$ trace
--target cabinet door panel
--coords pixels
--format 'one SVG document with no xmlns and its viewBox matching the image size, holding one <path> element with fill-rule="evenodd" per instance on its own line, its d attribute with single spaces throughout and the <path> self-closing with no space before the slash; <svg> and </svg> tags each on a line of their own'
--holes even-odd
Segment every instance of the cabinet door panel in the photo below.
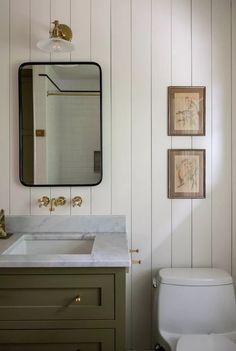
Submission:
<svg viewBox="0 0 236 351">
<path fill-rule="evenodd" d="M 101 351 L 101 343 L 97 343 L 93 344 L 89 343 L 90 344 L 83 343 L 79 343 L 77 344 L 43 344 L 37 345 L 33 344 L 11 345 L 1 345 L 0 347 L 1 351 Z"/>
<path fill-rule="evenodd" d="M 114 319 L 114 275 L 110 274 L 105 274 L 99 275 L 86 275 L 22 275 L 0 276 L 0 320 L 58 320 L 65 319 L 69 320 L 74 319 Z"/>
<path fill-rule="evenodd" d="M 0 331 L 0 350 L 3 351 L 114 351 L 114 329 L 75 329 L 73 330 L 21 330 L 10 330 Z"/>
</svg>

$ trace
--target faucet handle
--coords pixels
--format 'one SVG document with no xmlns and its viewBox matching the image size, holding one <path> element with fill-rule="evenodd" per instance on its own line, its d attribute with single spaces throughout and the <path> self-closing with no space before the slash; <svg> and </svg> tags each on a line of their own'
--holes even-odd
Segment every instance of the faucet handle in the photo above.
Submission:
<svg viewBox="0 0 236 351">
<path fill-rule="evenodd" d="M 45 196 L 42 197 L 38 199 L 39 207 L 41 208 L 43 206 L 47 207 L 50 201 L 49 197 Z"/>
<path fill-rule="evenodd" d="M 74 207 L 78 206 L 81 207 L 83 199 L 82 201 L 82 198 L 79 196 L 75 196 L 72 200 L 72 206 Z"/>
<path fill-rule="evenodd" d="M 59 197 L 55 199 L 55 204 L 56 208 L 57 206 L 61 206 L 65 205 L 66 202 L 66 198 L 62 196 L 59 196 Z"/>
</svg>

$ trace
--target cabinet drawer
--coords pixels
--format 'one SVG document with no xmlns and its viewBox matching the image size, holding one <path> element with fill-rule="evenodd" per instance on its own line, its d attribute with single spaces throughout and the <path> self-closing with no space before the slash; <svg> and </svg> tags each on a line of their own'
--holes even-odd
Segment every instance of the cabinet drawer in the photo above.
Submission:
<svg viewBox="0 0 236 351">
<path fill-rule="evenodd" d="M 114 319 L 114 274 L 82 274 L 78 275 L 74 274 L 67 274 L 65 275 L 20 275 L 0 276 L 0 320 L 53 320 L 62 319 L 66 320 L 95 319 Z"/>
<path fill-rule="evenodd" d="M 0 331 L 0 350 L 3 351 L 114 351 L 114 329 L 75 329 L 73 330 L 27 330 L 29 331 L 10 330 Z"/>
</svg>

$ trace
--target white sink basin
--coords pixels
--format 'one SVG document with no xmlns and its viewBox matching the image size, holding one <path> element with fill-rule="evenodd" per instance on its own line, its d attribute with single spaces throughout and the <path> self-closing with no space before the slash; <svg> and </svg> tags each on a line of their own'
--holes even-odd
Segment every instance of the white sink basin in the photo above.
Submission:
<svg viewBox="0 0 236 351">
<path fill-rule="evenodd" d="M 1 254 L 5 255 L 56 255 L 67 254 L 80 255 L 91 254 L 93 247 L 95 236 L 91 235 L 87 236 L 74 233 L 76 234 L 68 234 L 64 235 L 56 234 L 25 234 L 12 245 L 8 249 Z"/>
</svg>

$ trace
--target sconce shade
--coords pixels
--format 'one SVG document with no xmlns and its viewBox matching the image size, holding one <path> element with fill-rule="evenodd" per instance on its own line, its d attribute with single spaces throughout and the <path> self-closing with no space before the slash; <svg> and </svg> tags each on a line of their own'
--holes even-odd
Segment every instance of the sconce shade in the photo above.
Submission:
<svg viewBox="0 0 236 351">
<path fill-rule="evenodd" d="M 74 50 L 75 50 L 74 44 L 70 42 L 60 38 L 50 38 L 45 40 L 41 40 L 37 43 L 37 47 L 42 50 L 46 52 L 53 52 L 58 53 L 63 52 L 61 53 L 70 52 Z"/>
<path fill-rule="evenodd" d="M 71 43 L 72 36 L 72 32 L 70 27 L 64 24 L 60 24 L 58 20 L 53 21 L 54 26 L 53 28 L 49 30 L 50 38 L 45 40 L 41 40 L 37 43 L 37 47 L 42 50 L 46 52 L 56 53 L 65 52 L 70 52 L 74 50 L 75 49 L 74 44 Z"/>
</svg>

